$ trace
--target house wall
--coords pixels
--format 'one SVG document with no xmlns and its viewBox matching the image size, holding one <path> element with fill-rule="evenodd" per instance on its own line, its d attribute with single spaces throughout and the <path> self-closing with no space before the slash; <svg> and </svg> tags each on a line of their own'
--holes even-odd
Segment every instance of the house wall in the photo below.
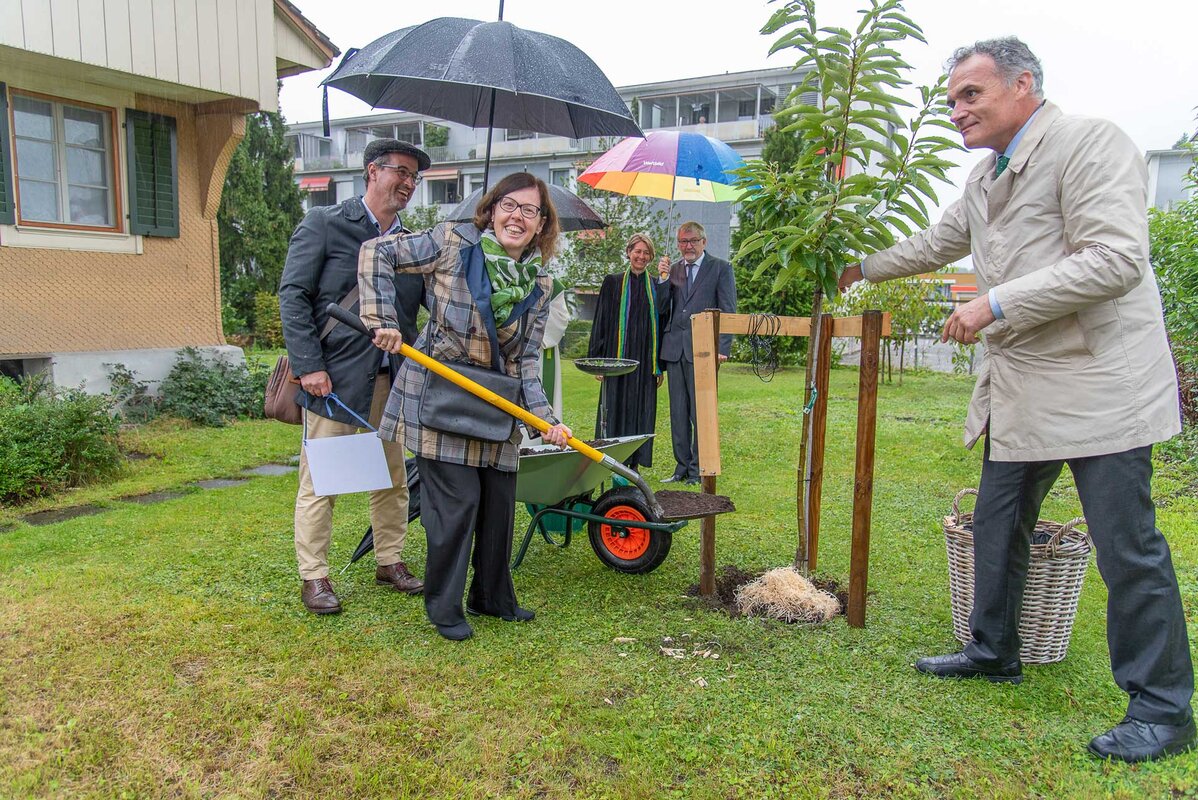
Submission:
<svg viewBox="0 0 1198 800">
<path fill-rule="evenodd" d="M 0 0 L 0 45 L 50 55 L 175 84 L 255 101 L 262 110 L 277 110 L 276 71 L 276 36 L 296 61 L 304 57 L 292 31 L 276 32 L 275 11 L 273 0 Z"/>
<path fill-rule="evenodd" d="M 0 226 L 0 354 L 9 357 L 35 356 L 52 353 L 224 344 L 220 323 L 218 237 L 214 212 L 204 217 L 196 106 L 109 90 L 98 95 L 80 97 L 51 92 L 66 100 L 84 100 L 117 108 L 120 123 L 126 107 L 174 116 L 177 121 L 180 237 L 176 239 L 113 234 L 105 236 L 22 231 L 16 226 Z M 123 195 L 123 208 L 128 208 L 125 168 L 124 135 L 117 137 L 120 156 L 116 183 Z M 22 80 L 9 85 L 31 91 L 47 91 L 25 75 Z M 41 246 L 13 246 L 15 241 L 36 241 L 41 235 Z M 228 159 L 215 165 L 223 179 Z M 126 250 L 122 252 L 96 252 L 101 247 Z"/>
</svg>

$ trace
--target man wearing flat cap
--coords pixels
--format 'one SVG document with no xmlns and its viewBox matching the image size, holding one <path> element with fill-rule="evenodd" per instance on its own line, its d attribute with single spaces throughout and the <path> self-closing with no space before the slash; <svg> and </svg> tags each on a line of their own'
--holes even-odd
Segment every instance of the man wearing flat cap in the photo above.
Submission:
<svg viewBox="0 0 1198 800">
<path fill-rule="evenodd" d="M 369 142 L 364 153 L 365 194 L 332 206 L 312 208 L 292 235 L 279 289 L 283 333 L 292 371 L 300 381 L 299 405 L 303 406 L 307 438 L 356 434 L 366 430 L 354 414 L 377 427 L 401 359 L 379 351 L 368 338 L 330 318 L 325 309 L 332 302 L 358 314 L 357 271 L 359 248 L 368 239 L 406 231 L 399 217 L 431 163 L 428 155 L 417 147 L 391 138 Z M 315 614 L 339 613 L 342 607 L 328 576 L 327 553 L 331 537 L 334 497 L 315 495 L 305 451 L 301 449 L 294 527 L 297 560 L 302 583 L 301 597 L 306 609 Z M 419 594 L 424 587 L 401 560 L 408 519 L 408 494 L 402 436 L 397 442 L 383 442 L 394 488 L 370 493 L 370 514 L 377 564 L 375 582 L 408 594 Z M 424 291 L 421 275 L 394 275 L 399 327 L 405 342 L 417 339 L 416 316 Z M 328 398 L 334 391 L 345 407 Z"/>
</svg>

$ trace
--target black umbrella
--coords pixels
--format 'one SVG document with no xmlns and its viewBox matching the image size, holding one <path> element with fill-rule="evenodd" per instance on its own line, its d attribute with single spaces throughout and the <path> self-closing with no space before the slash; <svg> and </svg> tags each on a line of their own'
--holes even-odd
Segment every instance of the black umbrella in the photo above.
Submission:
<svg viewBox="0 0 1198 800">
<path fill-rule="evenodd" d="M 489 130 L 483 188 L 488 186 L 492 127 L 551 133 L 575 139 L 591 136 L 643 136 L 624 102 L 605 75 L 586 54 L 567 41 L 542 33 L 527 31 L 502 20 L 502 5 L 497 23 L 448 16 L 389 33 L 359 50 L 350 50 L 333 73 L 321 84 L 338 88 L 376 107 L 406 110 Z"/>
<path fill-rule="evenodd" d="M 405 460 L 406 472 L 406 481 L 409 489 L 408 522 L 410 523 L 420 516 L 421 503 L 420 482 L 415 460 L 410 458 Z M 374 549 L 373 530 L 372 526 L 367 528 L 362 539 L 342 572 L 355 562 Z"/>
<path fill-rule="evenodd" d="M 586 230 L 594 230 L 606 228 L 607 224 L 593 209 L 574 193 L 555 185 L 549 185 L 549 196 L 558 214 L 560 227 L 563 232 Z M 476 208 L 483 195 L 483 190 L 479 189 L 472 193 L 449 213 L 447 220 L 457 222 L 469 221 L 473 219 Z"/>
</svg>

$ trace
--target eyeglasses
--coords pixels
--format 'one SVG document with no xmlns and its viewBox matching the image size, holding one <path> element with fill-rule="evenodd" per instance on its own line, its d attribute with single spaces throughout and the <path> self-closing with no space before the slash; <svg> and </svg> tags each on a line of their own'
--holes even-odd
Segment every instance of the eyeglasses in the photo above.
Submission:
<svg viewBox="0 0 1198 800">
<path fill-rule="evenodd" d="M 500 209 L 506 213 L 513 213 L 518 209 L 521 215 L 526 219 L 531 220 L 544 213 L 541 207 L 533 204 L 522 204 L 509 197 L 505 196 L 499 200 L 497 204 Z"/>
<path fill-rule="evenodd" d="M 698 238 L 679 238 L 677 241 L 680 246 L 699 244 L 697 243 L 704 241 L 704 238 L 700 237 Z"/>
<path fill-rule="evenodd" d="M 381 169 L 388 169 L 395 170 L 397 178 L 402 182 L 410 181 L 415 185 L 419 185 L 424 177 L 419 173 L 414 173 L 403 166 L 383 163 L 375 165 Z"/>
</svg>

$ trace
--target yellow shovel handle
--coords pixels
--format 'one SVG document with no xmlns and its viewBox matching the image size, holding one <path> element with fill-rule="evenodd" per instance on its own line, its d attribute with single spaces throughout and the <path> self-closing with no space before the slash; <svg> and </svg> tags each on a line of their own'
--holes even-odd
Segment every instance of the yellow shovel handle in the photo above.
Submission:
<svg viewBox="0 0 1198 800">
<path fill-rule="evenodd" d="M 457 372 L 447 365 L 432 358 L 407 344 L 401 344 L 401 354 L 463 389 L 493 405 L 531 426 L 542 433 L 547 432 L 552 426 L 546 421 Z M 573 436 L 566 441 L 568 445 L 597 463 L 603 463 L 605 457 L 603 453 Z"/>
</svg>

